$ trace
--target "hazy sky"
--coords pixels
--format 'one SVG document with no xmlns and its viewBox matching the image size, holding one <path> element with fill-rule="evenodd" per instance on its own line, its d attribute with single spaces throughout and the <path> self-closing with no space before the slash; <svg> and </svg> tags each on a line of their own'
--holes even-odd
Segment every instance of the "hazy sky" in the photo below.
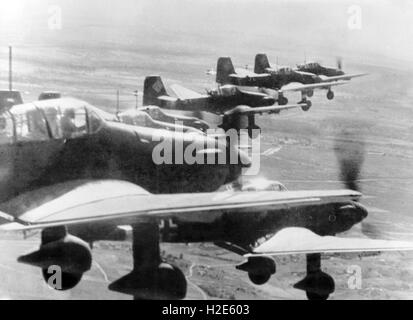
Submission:
<svg viewBox="0 0 413 320">
<path fill-rule="evenodd" d="M 177 39 L 190 41 L 187 46 L 205 46 L 205 50 L 209 50 L 212 45 L 216 46 L 215 50 L 231 55 L 241 46 L 257 47 L 254 52 L 270 44 L 274 49 L 278 45 L 294 55 L 303 57 L 305 51 L 309 57 L 323 53 L 327 56 L 346 55 L 350 57 L 372 56 L 393 58 L 413 64 L 413 1 L 405 0 L 351 0 L 330 1 L 312 0 L 279 1 L 253 0 L 88 0 L 83 1 L 67 0 L 0 0 L 0 47 L 11 43 L 17 46 L 30 45 L 37 46 L 67 43 L 75 45 L 84 46 L 90 43 L 121 43 L 138 41 L 143 44 L 149 36 L 152 40 Z M 348 26 L 350 15 L 348 11 L 352 5 L 358 5 L 361 9 L 362 26 L 360 30 L 351 30 Z M 56 4 L 62 9 L 62 29 L 57 31 L 48 29 L 51 15 L 50 8 Z"/>
</svg>

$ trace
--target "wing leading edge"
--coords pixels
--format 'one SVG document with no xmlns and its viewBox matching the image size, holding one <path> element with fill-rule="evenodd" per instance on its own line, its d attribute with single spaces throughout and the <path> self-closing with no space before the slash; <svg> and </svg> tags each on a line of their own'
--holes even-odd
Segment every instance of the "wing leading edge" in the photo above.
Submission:
<svg viewBox="0 0 413 320">
<path fill-rule="evenodd" d="M 335 86 L 343 85 L 348 83 L 348 81 L 333 81 L 331 82 L 324 82 L 312 84 L 308 84 L 302 85 L 304 84 L 293 83 L 283 86 L 279 92 L 281 93 L 291 91 L 302 91 L 306 90 L 323 89 L 329 88 Z"/>
<path fill-rule="evenodd" d="M 283 228 L 271 238 L 254 249 L 253 253 L 245 255 L 246 257 L 255 256 L 271 256 L 297 254 L 328 253 L 372 252 L 383 251 L 409 251 L 413 250 L 413 243 L 409 242 L 388 240 L 376 240 L 365 238 L 343 238 L 332 236 L 319 236 L 306 228 Z"/>
<path fill-rule="evenodd" d="M 96 222 L 103 222 L 114 225 L 125 225 L 156 218 L 178 218 L 183 221 L 198 222 L 209 222 L 214 221 L 222 215 L 223 211 L 252 212 L 267 210 L 278 210 L 304 206 L 346 201 L 360 198 L 361 194 L 350 190 L 320 191 L 291 191 L 281 192 L 267 191 L 245 192 L 222 192 L 158 195 L 149 193 L 145 190 L 131 183 L 117 180 L 105 180 L 101 181 L 88 181 L 64 190 L 65 185 L 53 186 L 31 192 L 12 200 L 6 207 L 12 208 L 12 212 L 7 212 L 7 217 L 15 217 L 14 222 L 1 225 L 0 229 L 7 230 L 16 230 L 39 229 L 47 227 L 76 224 L 88 224 Z M 62 187 L 64 192 L 57 192 L 54 197 L 49 194 Z M 30 205 L 30 199 L 36 199 L 36 206 Z M 44 195 L 44 200 L 40 200 L 38 194 Z"/>
</svg>

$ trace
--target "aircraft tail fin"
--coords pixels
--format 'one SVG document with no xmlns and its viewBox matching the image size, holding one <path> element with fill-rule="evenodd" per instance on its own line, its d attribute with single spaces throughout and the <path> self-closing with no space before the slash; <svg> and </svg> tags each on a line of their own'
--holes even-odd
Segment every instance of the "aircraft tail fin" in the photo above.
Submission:
<svg viewBox="0 0 413 320">
<path fill-rule="evenodd" d="M 220 57 L 218 60 L 217 64 L 216 77 L 216 82 L 220 84 L 229 84 L 230 82 L 230 76 L 231 74 L 235 74 L 235 69 L 232 63 L 232 61 L 230 57 Z"/>
<path fill-rule="evenodd" d="M 270 66 L 268 58 L 266 54 L 257 54 L 255 58 L 255 63 L 254 72 L 258 74 L 260 74 L 265 73 L 267 68 L 270 68 Z"/>
<path fill-rule="evenodd" d="M 162 96 L 166 96 L 168 95 L 165 88 L 160 76 L 149 76 L 145 78 L 144 85 L 143 102 L 143 106 L 154 105 L 159 105 L 159 102 L 158 97 Z"/>
</svg>

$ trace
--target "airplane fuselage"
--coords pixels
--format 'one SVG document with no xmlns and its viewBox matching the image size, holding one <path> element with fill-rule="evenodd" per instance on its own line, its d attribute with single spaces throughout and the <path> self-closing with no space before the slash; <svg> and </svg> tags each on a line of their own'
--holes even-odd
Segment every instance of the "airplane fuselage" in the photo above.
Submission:
<svg viewBox="0 0 413 320">
<path fill-rule="evenodd" d="M 178 99 L 169 101 L 160 100 L 158 105 L 162 108 L 174 110 L 193 111 L 200 111 L 211 112 L 217 114 L 222 114 L 240 105 L 246 105 L 251 107 L 272 106 L 276 101 L 271 97 L 248 95 L 241 92 L 235 92 L 234 94 L 228 95 L 224 95 L 216 93 L 200 98 L 182 100 Z"/>
<path fill-rule="evenodd" d="M 214 191 L 224 183 L 237 178 L 237 176 L 230 177 L 230 170 L 228 165 L 201 165 L 171 164 L 155 165 L 152 158 L 153 147 L 160 142 L 152 141 L 158 132 L 159 137 L 167 136 L 164 130 L 141 130 L 137 127 L 118 124 L 111 124 L 101 129 L 99 133 L 68 140 L 59 139 L 44 141 L 29 141 L 22 143 L 9 144 L 0 146 L 0 155 L 2 178 L 0 184 L 0 201 L 4 201 L 23 192 L 40 187 L 72 180 L 85 179 L 117 179 L 126 180 L 137 184 L 153 193 L 198 192 Z M 173 153 L 177 143 L 171 142 Z M 181 142 L 185 150 L 185 142 Z"/>
<path fill-rule="evenodd" d="M 323 75 L 328 77 L 339 76 L 346 74 L 342 71 L 342 70 L 320 66 L 311 67 L 307 66 L 299 66 L 297 69 L 300 71 L 305 72 L 312 73 L 316 75 Z"/>
<path fill-rule="evenodd" d="M 234 77 L 229 77 L 228 84 L 230 84 L 240 86 L 260 87 L 273 89 L 277 90 L 281 88 L 280 83 L 279 84 L 277 78 L 273 76 L 268 74 L 269 75 L 254 77 L 256 76 Z"/>
<path fill-rule="evenodd" d="M 294 71 L 288 74 L 282 74 L 275 71 L 270 73 L 257 76 L 234 77 L 230 77 L 228 82 L 233 85 L 249 87 L 256 87 L 267 88 L 275 90 L 280 90 L 284 86 L 294 82 L 305 84 L 312 84 L 317 82 L 317 78 L 312 75 Z"/>
<path fill-rule="evenodd" d="M 0 144 L 0 210 L 14 215 L 13 208 L 25 206 L 18 198 L 27 193 L 30 201 L 53 199 L 53 194 L 42 194 L 42 187 L 52 186 L 78 180 L 116 179 L 132 182 L 152 193 L 187 193 L 215 191 L 224 184 L 234 182 L 240 177 L 243 164 L 240 160 L 235 164 L 185 164 L 176 164 L 175 158 L 172 164 L 155 164 L 153 155 L 154 149 L 162 140 L 167 139 L 172 141 L 170 152 L 176 157 L 177 148 L 184 149 L 193 143 L 205 146 L 205 135 L 192 135 L 190 139 L 177 136 L 169 131 L 128 125 L 105 121 L 97 122 L 93 115 L 95 109 L 86 109 L 87 127 L 82 134 L 72 138 L 65 138 L 56 133 L 52 120 L 43 122 L 48 129 L 46 135 L 41 138 L 28 135 L 34 128 L 26 127 L 25 140 L 22 140 L 19 116 L 25 109 L 24 105 L 20 110 L 11 111 L 13 121 L 7 125 L 15 124 L 14 135 L 6 137 L 3 131 L 3 140 Z M 242 211 L 236 214 L 223 212 L 214 220 L 206 214 L 205 222 L 193 222 L 182 220 L 159 220 L 162 239 L 167 242 L 179 242 L 226 241 L 240 245 L 246 248 L 261 238 L 288 226 L 298 226 L 307 228 L 321 235 L 330 235 L 345 231 L 365 217 L 365 212 L 353 202 L 327 204 L 292 211 L 286 208 L 285 212 L 274 215 L 269 211 L 259 211 L 253 216 Z M 116 230 L 103 224 L 97 224 L 92 226 L 70 226 L 68 232 L 90 242 L 105 239 L 112 239 L 108 236 Z M 30 110 L 30 118 L 38 111 L 38 116 L 45 115 L 51 120 L 51 109 L 43 108 L 48 101 L 38 107 Z M 216 144 L 217 149 L 227 153 L 230 147 L 221 144 Z M 59 102 L 60 108 L 65 108 L 63 103 Z M 242 153 L 237 151 L 238 157 L 242 157 Z"/>
<path fill-rule="evenodd" d="M 170 131 L 129 125 L 107 121 L 102 121 L 97 129 L 90 128 L 72 139 L 61 136 L 55 136 L 50 132 L 51 124 L 46 121 L 42 123 L 49 132 L 42 136 L 34 137 L 29 125 L 25 127 L 25 137 L 21 135 L 21 119 L 7 112 L 6 121 L 8 126 L 2 134 L 0 145 L 0 202 L 4 202 L 26 191 L 71 180 L 88 179 L 120 179 L 132 182 L 141 186 L 152 193 L 200 192 L 214 191 L 219 188 L 222 184 L 236 180 L 240 174 L 242 164 L 188 164 L 175 161 L 175 155 L 185 151 L 187 147 L 194 144 L 204 146 L 210 138 L 203 135 L 179 136 Z M 155 146 L 165 140 L 171 141 L 171 151 L 174 158 L 169 162 L 161 164 L 155 164 L 153 159 Z M 43 112 L 50 112 L 40 108 L 29 111 L 42 116 Z M 216 142 L 215 147 L 226 152 L 226 145 Z M 11 134 L 7 135 L 6 130 Z"/>
</svg>

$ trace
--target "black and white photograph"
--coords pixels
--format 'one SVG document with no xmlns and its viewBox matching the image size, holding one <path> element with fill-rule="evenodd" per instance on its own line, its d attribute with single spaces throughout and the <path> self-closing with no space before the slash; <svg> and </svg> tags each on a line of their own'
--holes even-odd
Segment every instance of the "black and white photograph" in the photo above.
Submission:
<svg viewBox="0 0 413 320">
<path fill-rule="evenodd" d="M 161 300 L 165 302 L 158 313 L 178 319 L 224 315 L 250 316 L 253 300 L 412 300 L 413 292 L 413 0 L 0 0 L 0 300 Z M 228 301 L 223 305 L 190 305 L 177 300 Z"/>
</svg>

